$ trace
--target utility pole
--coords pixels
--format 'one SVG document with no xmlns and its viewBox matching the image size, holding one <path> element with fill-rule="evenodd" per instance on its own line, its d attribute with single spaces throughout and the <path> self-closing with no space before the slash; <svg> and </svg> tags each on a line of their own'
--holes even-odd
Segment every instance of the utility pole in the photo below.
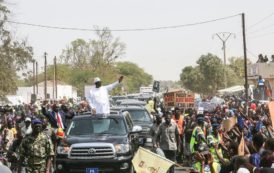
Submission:
<svg viewBox="0 0 274 173">
<path fill-rule="evenodd" d="M 57 61 L 56 63 L 57 60 L 55 55 L 54 62 L 54 75 L 55 83 L 54 81 L 55 85 L 54 88 L 55 86 L 55 95 L 56 101 L 58 97 L 57 93 L 58 95 L 57 88 L 58 81 L 57 76 Z"/>
<path fill-rule="evenodd" d="M 246 41 L 245 26 L 245 15 L 246 14 L 242 13 L 242 27 L 243 41 L 244 57 L 244 62 L 245 78 L 245 97 L 246 103 L 245 105 L 246 115 L 248 115 L 248 105 L 247 107 L 248 101 L 248 86 L 249 88 L 248 84 L 247 71 L 247 62 Z"/>
<path fill-rule="evenodd" d="M 231 36 L 233 35 L 235 39 L 236 35 L 234 33 L 226 32 L 219 32 L 221 33 L 217 33 L 213 34 L 213 39 L 215 35 L 216 36 L 222 41 L 223 48 L 222 46 L 224 59 L 223 62 L 224 60 L 224 74 L 225 88 L 227 88 L 227 77 L 225 67 L 226 69 L 226 42 L 230 37 Z"/>
<path fill-rule="evenodd" d="M 36 60 L 36 79 L 35 77 L 36 85 L 36 93 L 38 97 L 38 62 Z"/>
<path fill-rule="evenodd" d="M 32 61 L 33 65 L 33 94 L 35 94 L 35 89 L 36 83 L 35 85 L 36 81 L 35 78 L 36 80 L 36 74 L 35 70 L 36 72 L 35 67 L 35 60 Z"/>
<path fill-rule="evenodd" d="M 46 101 L 47 98 L 47 54 L 45 51 L 44 56 L 45 60 L 44 61 L 44 97 Z"/>
</svg>

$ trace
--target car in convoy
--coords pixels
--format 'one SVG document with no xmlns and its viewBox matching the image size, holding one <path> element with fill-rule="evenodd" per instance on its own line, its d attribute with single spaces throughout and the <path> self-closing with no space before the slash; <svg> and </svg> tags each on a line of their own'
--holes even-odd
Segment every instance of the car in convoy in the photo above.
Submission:
<svg viewBox="0 0 274 173">
<path fill-rule="evenodd" d="M 139 145 L 145 148 L 150 149 L 153 147 L 152 141 L 152 137 L 150 134 L 150 130 L 153 125 L 153 119 L 145 107 L 141 106 L 121 106 L 117 107 L 113 107 L 112 106 L 111 111 L 115 111 L 128 112 L 130 115 L 134 125 L 137 125 L 142 127 L 142 131 L 139 133 Z"/>
<path fill-rule="evenodd" d="M 55 164 L 56 173 L 86 173 L 84 172 L 93 173 L 105 173 L 109 172 L 122 173 L 133 173 L 134 170 L 131 162 L 135 152 L 138 148 L 139 142 L 137 133 L 142 131 L 142 128 L 133 124 L 131 117 L 128 112 L 113 112 L 108 115 L 91 115 L 89 112 L 83 115 L 75 116 L 67 129 L 65 138 L 60 143 L 57 147 L 57 154 Z"/>
<path fill-rule="evenodd" d="M 146 102 L 145 101 L 141 101 L 134 99 L 124 99 L 123 101 L 122 99 L 119 105 L 120 106 L 145 106 L 146 104 Z"/>
</svg>

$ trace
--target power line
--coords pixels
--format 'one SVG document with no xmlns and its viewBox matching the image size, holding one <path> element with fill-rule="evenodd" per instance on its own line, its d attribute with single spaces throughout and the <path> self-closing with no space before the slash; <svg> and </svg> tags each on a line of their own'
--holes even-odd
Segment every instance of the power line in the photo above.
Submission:
<svg viewBox="0 0 274 173">
<path fill-rule="evenodd" d="M 274 32 L 268 32 L 270 33 L 266 33 L 252 37 L 250 37 L 251 39 L 258 38 L 270 35 L 274 34 Z"/>
<path fill-rule="evenodd" d="M 249 54 L 256 58 L 258 58 L 255 54 L 250 51 L 251 50 L 246 49 Z"/>
<path fill-rule="evenodd" d="M 239 14 L 235 14 L 237 15 L 233 15 L 225 17 L 209 20 L 198 22 L 186 24 L 177 25 L 169 26 L 152 27 L 148 28 L 142 28 L 128 29 L 130 28 L 124 29 L 110 29 L 110 31 L 120 32 L 127 31 L 150 31 L 155 30 L 172 29 L 186 27 L 198 25 L 215 22 L 218 21 L 227 19 L 235 17 L 241 15 Z M 51 29 L 69 30 L 82 31 L 102 31 L 104 30 L 96 29 L 82 28 L 66 27 L 54 26 L 37 24 L 22 22 L 20 22 L 8 20 L 6 22 L 14 24 L 21 25 L 37 27 Z"/>
<path fill-rule="evenodd" d="M 274 26 L 274 23 L 271 23 L 271 24 L 256 30 L 249 33 L 250 34 L 251 34 L 262 31 L 271 27 Z"/>
<path fill-rule="evenodd" d="M 273 14 L 274 16 L 274 12 L 272 12 L 272 13 L 263 18 L 257 22 L 248 27 L 247 30 L 249 30 L 257 25 L 261 23 L 272 16 Z"/>
</svg>

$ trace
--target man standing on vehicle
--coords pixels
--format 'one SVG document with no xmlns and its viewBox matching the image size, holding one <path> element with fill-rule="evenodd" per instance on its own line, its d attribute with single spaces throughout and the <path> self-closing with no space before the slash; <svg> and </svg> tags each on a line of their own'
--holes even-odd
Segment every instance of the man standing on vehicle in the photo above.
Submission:
<svg viewBox="0 0 274 173">
<path fill-rule="evenodd" d="M 257 85 L 258 90 L 259 88 L 260 96 L 260 100 L 265 100 L 265 80 L 261 77 L 263 76 L 259 76 L 258 82 Z"/>
<path fill-rule="evenodd" d="M 180 140 L 178 127 L 177 124 L 171 121 L 172 116 L 173 115 L 169 112 L 168 111 L 165 117 L 165 122 L 161 124 L 157 133 L 156 139 L 159 141 L 159 146 L 163 151 L 165 155 L 166 158 L 174 162 L 176 162 L 176 153 L 179 143 L 180 145 Z M 174 170 L 174 166 L 172 166 L 169 171 L 169 173 L 174 173 L 175 169 Z"/>
<path fill-rule="evenodd" d="M 106 86 L 101 86 L 101 79 L 98 77 L 97 76 L 94 80 L 95 88 L 92 88 L 89 93 L 89 97 L 87 98 L 92 112 L 92 114 L 109 114 L 110 112 L 109 94 L 107 93 L 119 85 L 119 83 L 121 83 L 123 79 L 123 75 L 122 77 L 121 75 L 118 81 Z"/>
</svg>

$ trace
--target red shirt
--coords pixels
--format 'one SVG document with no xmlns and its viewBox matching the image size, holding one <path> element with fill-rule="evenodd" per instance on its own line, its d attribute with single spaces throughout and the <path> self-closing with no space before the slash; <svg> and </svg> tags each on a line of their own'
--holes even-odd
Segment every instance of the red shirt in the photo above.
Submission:
<svg viewBox="0 0 274 173">
<path fill-rule="evenodd" d="M 256 111 L 256 104 L 255 103 L 251 103 L 250 108 L 255 111 Z"/>
</svg>

